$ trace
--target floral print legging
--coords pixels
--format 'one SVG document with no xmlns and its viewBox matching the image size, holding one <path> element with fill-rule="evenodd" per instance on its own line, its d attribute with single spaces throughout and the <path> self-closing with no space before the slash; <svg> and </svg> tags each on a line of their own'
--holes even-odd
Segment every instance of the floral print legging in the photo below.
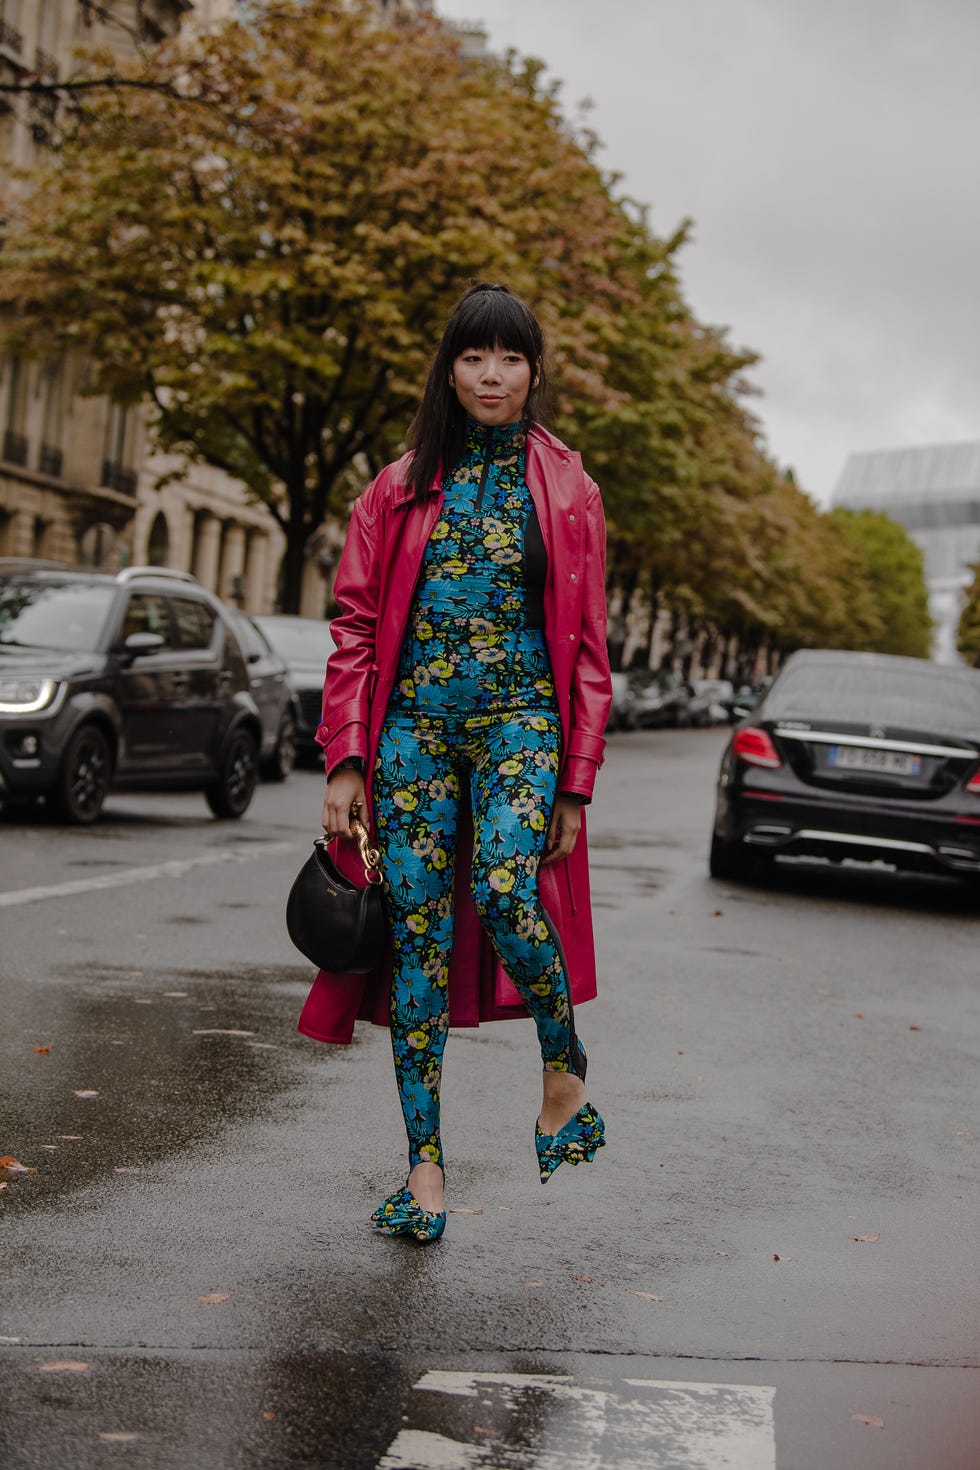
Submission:
<svg viewBox="0 0 980 1470">
<path fill-rule="evenodd" d="M 555 796 L 560 732 L 558 715 L 550 710 L 455 716 L 390 712 L 380 739 L 373 786 L 376 829 L 388 891 L 393 937 L 393 977 L 390 1018 L 396 1077 L 408 1137 L 410 1168 L 421 1162 L 443 1163 L 440 1129 L 440 1085 L 443 1054 L 448 1027 L 448 967 L 453 935 L 453 892 L 458 808 L 467 782 L 474 827 L 472 890 L 477 911 L 499 957 L 535 1021 L 545 1070 L 569 1071 L 574 1032 L 567 977 L 538 895 L 538 869 Z"/>
</svg>

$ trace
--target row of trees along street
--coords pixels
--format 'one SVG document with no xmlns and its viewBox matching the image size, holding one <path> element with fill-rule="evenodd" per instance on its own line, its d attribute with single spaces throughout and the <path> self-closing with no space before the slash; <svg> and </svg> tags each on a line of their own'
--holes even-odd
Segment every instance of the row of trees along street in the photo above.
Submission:
<svg viewBox="0 0 980 1470">
<path fill-rule="evenodd" d="M 24 355 L 85 354 L 89 390 L 148 405 L 158 445 L 226 469 L 269 506 L 286 535 L 285 599 L 297 594 L 304 548 L 326 516 L 341 517 L 366 477 L 400 450 L 442 322 L 461 288 L 472 278 L 502 280 L 532 301 L 549 334 L 557 393 L 555 427 L 584 453 L 603 490 L 610 530 L 609 581 L 611 603 L 648 617 L 667 607 L 698 646 L 756 668 L 801 645 L 843 646 L 927 655 L 929 626 L 920 555 L 902 530 L 882 516 L 822 511 L 763 449 L 744 374 L 756 358 L 696 318 L 682 291 L 678 262 L 691 225 L 664 238 L 598 163 L 598 145 L 583 112 L 569 117 L 539 63 L 515 57 L 462 61 L 454 35 L 431 17 L 382 24 L 371 5 L 320 1 L 250 5 L 246 19 L 183 33 L 123 67 L 116 56 L 88 54 L 68 81 L 19 85 L 57 95 L 59 123 L 48 160 L 6 202 L 0 292 L 5 350 Z"/>
</svg>

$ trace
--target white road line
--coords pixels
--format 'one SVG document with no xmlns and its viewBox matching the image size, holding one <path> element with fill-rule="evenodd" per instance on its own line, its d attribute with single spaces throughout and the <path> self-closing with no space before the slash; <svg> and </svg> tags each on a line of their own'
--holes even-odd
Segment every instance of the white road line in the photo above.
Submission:
<svg viewBox="0 0 980 1470">
<path fill-rule="evenodd" d="M 223 849 L 184 859 L 176 859 L 142 867 L 68 881 L 58 884 L 28 888 L 0 893 L 0 908 L 16 906 L 98 890 L 110 889 L 136 883 L 148 882 L 167 877 L 180 877 L 199 867 L 230 862 L 241 863 L 255 859 L 284 853 L 293 850 L 295 844 L 287 842 L 256 842 L 238 849 Z"/>
<path fill-rule="evenodd" d="M 625 1470 L 776 1470 L 772 1404 L 775 1390 L 767 1386 L 627 1379 L 606 1389 L 578 1387 L 564 1375 L 432 1371 L 415 1383 L 416 1390 L 480 1403 L 465 1410 L 463 1430 L 457 1428 L 461 1411 L 445 1404 L 445 1428 L 456 1428 L 459 1438 L 428 1429 L 406 1428 L 397 1435 L 376 1470 L 601 1470 L 610 1465 Z M 424 1417 L 431 1424 L 431 1406 Z M 478 1412 L 480 1424 L 471 1423 Z"/>
</svg>

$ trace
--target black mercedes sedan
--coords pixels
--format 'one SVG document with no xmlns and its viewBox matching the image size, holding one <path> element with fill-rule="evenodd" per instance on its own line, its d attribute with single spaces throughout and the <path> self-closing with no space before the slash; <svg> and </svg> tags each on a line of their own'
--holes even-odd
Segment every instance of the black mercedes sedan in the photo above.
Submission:
<svg viewBox="0 0 980 1470">
<path fill-rule="evenodd" d="M 968 876 L 980 873 L 980 672 L 963 667 L 940 666 L 920 659 L 842 651 L 802 651 L 792 655 L 758 706 L 734 729 L 721 763 L 709 866 L 714 878 L 758 877 L 777 855 L 884 863 L 903 869 Z"/>
</svg>

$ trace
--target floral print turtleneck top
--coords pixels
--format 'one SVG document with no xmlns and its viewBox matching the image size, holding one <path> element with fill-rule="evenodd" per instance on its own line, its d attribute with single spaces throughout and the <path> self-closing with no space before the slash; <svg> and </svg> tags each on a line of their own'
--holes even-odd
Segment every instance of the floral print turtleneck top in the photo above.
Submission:
<svg viewBox="0 0 980 1470">
<path fill-rule="evenodd" d="M 415 594 L 390 707 L 447 715 L 505 714 L 509 711 L 554 708 L 554 687 L 543 632 L 543 592 L 547 563 L 536 512 L 525 478 L 526 432 L 521 424 L 490 428 L 468 419 L 464 456 L 443 482 L 444 504 L 428 543 L 419 585 Z"/>
</svg>

